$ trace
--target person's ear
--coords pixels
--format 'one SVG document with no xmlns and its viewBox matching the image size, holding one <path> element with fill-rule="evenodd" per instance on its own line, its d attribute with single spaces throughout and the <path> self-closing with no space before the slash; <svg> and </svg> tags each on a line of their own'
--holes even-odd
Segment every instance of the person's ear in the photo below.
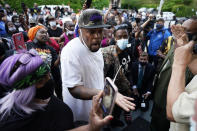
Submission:
<svg viewBox="0 0 197 131">
<path fill-rule="evenodd" d="M 78 33 L 80 37 L 81 34 L 81 29 L 78 29 Z"/>
</svg>

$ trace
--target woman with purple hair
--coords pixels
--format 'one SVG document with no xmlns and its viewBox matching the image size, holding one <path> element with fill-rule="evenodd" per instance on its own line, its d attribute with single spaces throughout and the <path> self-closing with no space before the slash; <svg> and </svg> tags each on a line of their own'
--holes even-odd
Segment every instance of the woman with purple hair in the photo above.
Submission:
<svg viewBox="0 0 197 131">
<path fill-rule="evenodd" d="M 58 131 L 69 130 L 74 128 L 73 115 L 71 109 L 63 102 L 52 95 L 44 99 L 43 100 L 40 96 L 44 95 L 48 88 L 45 88 L 47 81 L 51 79 L 50 76 L 50 68 L 42 59 L 35 50 L 31 50 L 28 52 L 22 53 L 11 56 L 4 60 L 0 67 L 0 84 L 2 89 L 3 87 L 4 92 L 0 92 L 1 94 L 4 93 L 4 96 L 0 100 L 0 131 L 37 131 Z M 93 108 L 90 114 L 90 124 L 76 128 L 71 131 L 95 131 L 99 130 L 111 120 L 113 116 L 108 116 L 103 119 L 99 103 L 102 93 L 101 93 L 93 98 Z M 46 86 L 52 86 L 51 84 Z"/>
</svg>

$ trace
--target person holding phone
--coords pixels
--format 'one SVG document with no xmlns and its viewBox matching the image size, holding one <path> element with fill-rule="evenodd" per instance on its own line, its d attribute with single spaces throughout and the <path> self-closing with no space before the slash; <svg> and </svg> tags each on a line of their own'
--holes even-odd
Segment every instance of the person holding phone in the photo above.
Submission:
<svg viewBox="0 0 197 131">
<path fill-rule="evenodd" d="M 0 98 L 0 131 L 11 131 L 15 130 L 28 131 L 56 131 L 54 130 L 63 131 L 67 130 L 72 131 L 100 131 L 100 129 L 110 121 L 113 117 L 109 115 L 104 118 L 102 117 L 102 113 L 99 102 L 103 94 L 100 92 L 95 96 L 93 98 L 92 109 L 90 112 L 90 120 L 89 124 L 75 128 L 73 120 L 73 115 L 71 109 L 64 103 L 52 94 L 50 96 L 46 97 L 46 92 L 52 84 L 46 84 L 51 78 L 50 73 L 50 68 L 43 60 L 34 49 L 30 51 L 13 55 L 4 60 L 0 67 Z M 46 98 L 43 98 L 44 95 Z"/>
<path fill-rule="evenodd" d="M 62 72 L 63 94 L 63 99 L 66 104 L 72 109 L 74 116 L 74 121 L 88 121 L 89 117 L 88 117 L 91 107 L 91 101 L 92 97 L 100 91 L 104 89 L 104 71 L 103 73 L 104 64 L 103 57 L 100 48 L 103 37 L 103 28 L 108 26 L 103 23 L 103 16 L 100 10 L 93 9 L 87 9 L 82 12 L 79 18 L 78 24 L 79 26 L 79 37 L 72 39 L 63 49 L 61 53 L 61 66 Z M 116 98 L 115 103 L 127 111 L 134 109 L 134 104 L 129 101 L 134 99 L 119 94 L 118 92 Z"/>
</svg>

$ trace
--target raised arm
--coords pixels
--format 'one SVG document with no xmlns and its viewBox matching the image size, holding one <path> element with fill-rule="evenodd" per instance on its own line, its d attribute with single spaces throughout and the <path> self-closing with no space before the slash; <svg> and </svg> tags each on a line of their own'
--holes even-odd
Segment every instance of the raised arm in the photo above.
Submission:
<svg viewBox="0 0 197 131">
<path fill-rule="evenodd" d="M 167 108 L 166 106 L 167 112 L 167 116 L 169 120 L 174 121 L 175 121 L 173 116 L 172 109 L 174 104 L 177 100 L 181 93 L 183 93 L 185 89 L 185 75 L 186 67 L 191 63 L 192 59 L 192 48 L 194 43 L 192 42 L 190 42 L 187 44 L 177 48 L 175 51 L 174 62 L 172 68 L 172 73 L 170 81 L 168 88 L 167 97 Z"/>
</svg>

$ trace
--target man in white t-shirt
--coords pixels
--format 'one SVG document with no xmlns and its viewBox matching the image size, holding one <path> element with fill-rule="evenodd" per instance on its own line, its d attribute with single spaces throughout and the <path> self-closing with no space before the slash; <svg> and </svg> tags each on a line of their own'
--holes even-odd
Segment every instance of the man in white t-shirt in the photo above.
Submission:
<svg viewBox="0 0 197 131">
<path fill-rule="evenodd" d="M 103 90 L 104 86 L 104 76 L 103 72 L 104 64 L 103 57 L 100 48 L 101 42 L 103 38 L 103 28 L 108 26 L 103 24 L 103 16 L 99 10 L 93 9 L 88 9 L 83 11 L 79 18 L 78 24 L 79 28 L 79 32 L 80 36 L 70 41 L 63 49 L 61 55 L 62 82 L 63 84 L 63 99 L 66 104 L 72 109 L 74 116 L 74 121 L 88 121 L 88 118 L 91 107 L 91 100 L 94 95 L 98 94 L 99 91 Z M 131 109 L 134 109 L 134 104 L 130 102 L 131 98 L 126 97 L 118 93 L 116 103 L 125 110 L 128 111 Z"/>
</svg>

